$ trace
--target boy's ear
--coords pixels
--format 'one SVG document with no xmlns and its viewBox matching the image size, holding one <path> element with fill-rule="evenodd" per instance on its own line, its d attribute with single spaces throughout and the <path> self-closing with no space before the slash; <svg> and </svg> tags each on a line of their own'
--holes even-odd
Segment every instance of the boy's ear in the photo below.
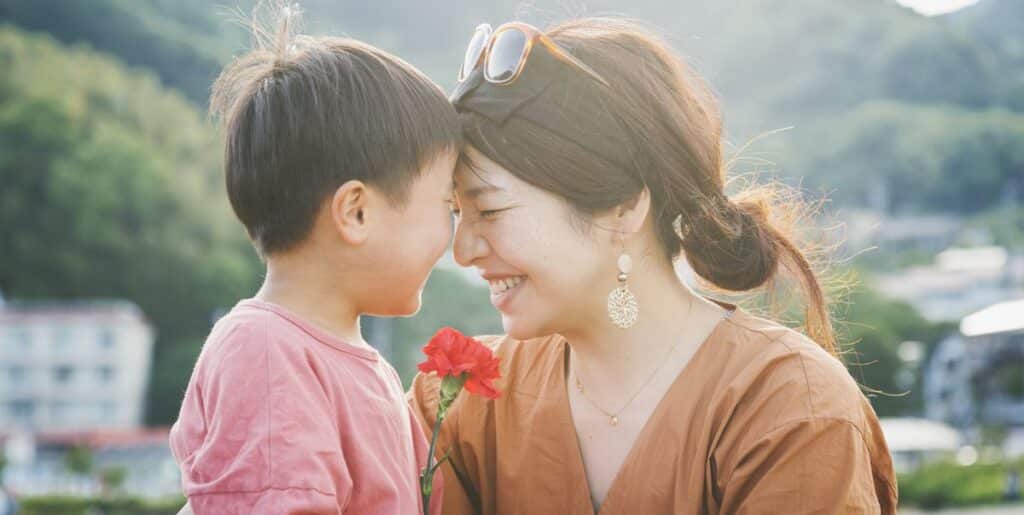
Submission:
<svg viewBox="0 0 1024 515">
<path fill-rule="evenodd" d="M 365 242 L 369 233 L 369 229 L 366 218 L 369 201 L 369 190 L 364 182 L 353 180 L 345 183 L 336 190 L 330 201 L 330 215 L 336 229 L 343 240 L 347 243 L 354 245 L 359 245 Z"/>
</svg>

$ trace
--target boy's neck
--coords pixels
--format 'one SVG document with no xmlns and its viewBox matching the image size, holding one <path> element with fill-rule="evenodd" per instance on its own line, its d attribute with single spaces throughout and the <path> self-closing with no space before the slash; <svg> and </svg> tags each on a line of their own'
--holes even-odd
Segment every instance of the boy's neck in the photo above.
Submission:
<svg viewBox="0 0 1024 515">
<path fill-rule="evenodd" d="M 352 304 L 343 287 L 327 269 L 319 261 L 286 254 L 267 258 L 267 273 L 262 286 L 255 296 L 256 299 L 279 305 L 300 316 L 308 322 L 349 343 L 359 345 L 367 345 L 362 337 L 360 327 L 360 314 L 358 308 Z"/>
</svg>

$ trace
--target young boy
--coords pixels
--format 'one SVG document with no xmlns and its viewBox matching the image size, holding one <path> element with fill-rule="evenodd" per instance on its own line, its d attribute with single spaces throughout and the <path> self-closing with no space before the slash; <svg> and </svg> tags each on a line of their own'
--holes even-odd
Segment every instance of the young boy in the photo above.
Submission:
<svg viewBox="0 0 1024 515">
<path fill-rule="evenodd" d="M 407 63 L 368 45 L 341 38 L 289 38 L 285 35 L 230 64 L 214 86 L 212 108 L 224 118 L 226 132 L 225 169 L 229 201 L 267 265 L 266 280 L 254 298 L 242 301 L 213 327 L 194 370 L 170 438 L 173 453 L 181 468 L 184 491 L 195 514 L 420 514 L 418 475 L 427 455 L 424 432 L 408 411 L 397 372 L 360 336 L 359 315 L 406 316 L 419 310 L 421 291 L 433 265 L 447 247 L 452 232 L 449 208 L 453 170 L 460 142 L 459 118 L 439 88 Z M 440 512 L 440 496 L 435 494 L 431 512 Z"/>
</svg>

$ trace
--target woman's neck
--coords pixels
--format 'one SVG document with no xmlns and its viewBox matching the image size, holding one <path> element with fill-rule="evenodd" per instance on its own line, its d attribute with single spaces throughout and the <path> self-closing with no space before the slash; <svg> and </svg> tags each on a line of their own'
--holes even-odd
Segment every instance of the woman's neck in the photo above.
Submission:
<svg viewBox="0 0 1024 515">
<path fill-rule="evenodd" d="M 697 347 L 703 341 L 702 337 L 686 338 L 705 335 L 723 316 L 723 308 L 699 296 L 682 283 L 671 266 L 632 274 L 628 283 L 641 308 L 637 323 L 626 330 L 615 326 L 604 316 L 601 324 L 590 324 L 575 331 L 563 333 L 569 342 L 573 353 L 573 369 L 577 375 L 596 396 L 613 399 L 630 394 L 639 387 L 664 363 L 669 353 L 683 346 Z"/>
</svg>

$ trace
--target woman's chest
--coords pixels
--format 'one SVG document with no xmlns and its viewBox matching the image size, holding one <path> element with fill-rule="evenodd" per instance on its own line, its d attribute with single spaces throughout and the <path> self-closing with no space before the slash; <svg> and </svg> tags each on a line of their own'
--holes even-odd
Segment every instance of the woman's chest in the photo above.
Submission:
<svg viewBox="0 0 1024 515">
<path fill-rule="evenodd" d="M 623 481 L 628 480 L 630 464 L 636 460 L 643 461 L 647 459 L 643 454 L 645 433 L 658 433 L 653 425 L 649 431 L 645 431 L 657 404 L 652 403 L 637 403 L 611 414 L 601 411 L 579 392 L 569 397 L 576 443 L 579 449 L 580 462 L 585 475 L 590 497 L 596 507 L 600 507 L 621 476 Z"/>
<path fill-rule="evenodd" d="M 604 504 L 600 512 L 607 515 L 634 513 L 676 513 L 685 506 L 684 512 L 701 513 L 709 443 L 706 438 L 694 437 L 688 426 L 695 417 L 686 417 L 677 410 L 670 410 L 647 425 L 647 420 L 622 418 L 616 427 L 608 426 L 607 418 L 585 421 L 578 429 L 569 405 L 563 396 L 560 403 L 534 398 L 515 399 L 515 392 L 509 392 L 509 406 L 495 413 L 494 441 L 482 448 L 471 450 L 478 460 L 485 513 L 516 514 L 595 514 L 594 498 Z"/>
</svg>

